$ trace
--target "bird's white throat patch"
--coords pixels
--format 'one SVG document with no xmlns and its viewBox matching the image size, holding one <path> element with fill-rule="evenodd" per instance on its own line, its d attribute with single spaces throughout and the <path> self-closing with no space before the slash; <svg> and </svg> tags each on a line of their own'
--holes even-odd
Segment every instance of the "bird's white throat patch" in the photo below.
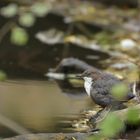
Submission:
<svg viewBox="0 0 140 140">
<path fill-rule="evenodd" d="M 92 84 L 93 83 L 92 78 L 88 77 L 83 77 L 84 81 L 85 79 L 84 86 L 86 91 L 89 96 L 90 96 L 90 92 Z"/>
</svg>

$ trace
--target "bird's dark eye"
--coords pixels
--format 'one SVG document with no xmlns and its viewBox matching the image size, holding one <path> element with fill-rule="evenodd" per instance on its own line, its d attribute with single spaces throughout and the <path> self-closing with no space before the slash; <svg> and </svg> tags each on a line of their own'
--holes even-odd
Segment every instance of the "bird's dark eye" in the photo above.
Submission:
<svg viewBox="0 0 140 140">
<path fill-rule="evenodd" d="M 90 73 L 87 73 L 87 76 L 90 76 Z"/>
<path fill-rule="evenodd" d="M 90 76 L 90 72 L 88 71 L 86 71 L 84 75 L 86 76 Z"/>
</svg>

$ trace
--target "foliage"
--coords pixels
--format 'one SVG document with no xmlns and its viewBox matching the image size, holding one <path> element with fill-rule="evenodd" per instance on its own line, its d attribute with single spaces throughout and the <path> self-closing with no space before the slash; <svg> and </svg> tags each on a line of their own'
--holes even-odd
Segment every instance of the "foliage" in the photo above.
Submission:
<svg viewBox="0 0 140 140">
<path fill-rule="evenodd" d="M 31 13 L 25 13 L 19 17 L 19 22 L 22 26 L 29 27 L 33 26 L 33 25 L 35 22 L 35 18 L 33 14 Z"/>
<path fill-rule="evenodd" d="M 18 26 L 16 22 L 13 21 L 16 27 L 13 29 L 11 27 L 11 39 L 12 43 L 13 43 L 20 46 L 23 45 L 25 45 L 28 41 L 28 34 L 25 29 L 27 26 L 28 28 L 34 25 L 37 16 L 38 17 L 42 17 L 44 16 L 50 11 L 51 7 L 49 4 L 42 2 L 35 2 L 29 7 L 24 7 L 24 8 L 16 4 L 10 4 L 2 8 L 1 7 L 0 14 L 7 18 L 14 18 L 16 15 L 18 18 L 19 25 L 23 26 L 21 27 L 17 27 Z"/>
<path fill-rule="evenodd" d="M 4 72 L 0 70 L 0 81 L 2 81 L 6 80 L 7 76 L 5 72 L 4 74 Z"/>
<path fill-rule="evenodd" d="M 18 45 L 25 45 L 27 43 L 28 39 L 28 35 L 26 31 L 22 28 L 18 27 L 16 27 L 12 29 L 11 36 L 11 42 Z"/>
<path fill-rule="evenodd" d="M 111 92 L 114 97 L 115 98 L 121 100 L 125 99 L 126 96 L 128 92 L 128 88 L 125 84 L 121 83 L 114 85 L 111 90 Z"/>
<path fill-rule="evenodd" d="M 16 15 L 18 11 L 18 6 L 15 4 L 9 4 L 9 5 L 2 8 L 0 12 L 1 14 L 2 15 L 8 18 L 12 17 Z"/>
<path fill-rule="evenodd" d="M 112 113 L 109 113 L 105 119 L 104 119 L 102 123 L 101 121 L 100 127 L 101 131 L 101 135 L 103 135 L 105 137 L 113 137 L 117 135 L 115 134 L 117 134 L 124 128 L 124 124 L 123 123 L 119 117 Z"/>
<path fill-rule="evenodd" d="M 130 108 L 127 113 L 126 117 L 126 121 L 131 124 L 137 124 L 139 120 L 139 110 L 135 108 Z"/>
<path fill-rule="evenodd" d="M 33 4 L 33 6 L 31 8 L 31 12 L 35 14 L 36 16 L 41 17 L 45 16 L 48 12 L 50 9 L 49 5 L 47 5 L 43 3 L 35 2 L 37 3 Z"/>
</svg>

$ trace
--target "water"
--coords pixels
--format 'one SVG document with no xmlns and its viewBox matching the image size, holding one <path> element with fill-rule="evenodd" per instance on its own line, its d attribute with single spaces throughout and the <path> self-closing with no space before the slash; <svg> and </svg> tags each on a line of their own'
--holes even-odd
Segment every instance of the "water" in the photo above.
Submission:
<svg viewBox="0 0 140 140">
<path fill-rule="evenodd" d="M 18 80 L 14 81 L 12 80 L 8 80 L 4 82 L 0 82 L 0 115 L 4 116 L 11 121 L 12 121 L 24 128 L 28 131 L 31 132 L 60 132 L 69 131 L 73 130 L 67 127 L 71 127 L 70 124 L 71 121 L 77 118 L 81 110 L 85 109 L 89 107 L 89 102 L 87 96 L 84 96 L 76 98 L 64 94 L 58 86 L 56 82 L 52 81 L 46 81 L 24 80 Z M 17 134 L 12 130 L 8 128 L 9 126 L 8 127 L 5 121 L 2 125 L 3 120 L 0 120 L 0 132 L 0 136 L 3 137 L 12 136 Z"/>
</svg>

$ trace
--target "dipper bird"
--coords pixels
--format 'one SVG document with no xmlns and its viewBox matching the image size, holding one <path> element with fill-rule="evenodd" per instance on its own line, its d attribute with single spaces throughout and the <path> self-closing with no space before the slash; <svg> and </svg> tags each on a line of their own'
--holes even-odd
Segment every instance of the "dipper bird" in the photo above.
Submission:
<svg viewBox="0 0 140 140">
<path fill-rule="evenodd" d="M 130 87 L 128 93 L 126 95 L 125 100 L 121 101 L 123 100 L 116 99 L 111 93 L 111 90 L 113 86 L 122 82 L 116 77 L 110 74 L 99 70 L 95 68 L 84 71 L 81 75 L 77 76 L 80 77 L 82 77 L 84 80 L 84 87 L 87 93 L 92 99 L 95 103 L 99 105 L 103 108 L 108 107 L 110 107 L 114 109 L 121 109 L 125 108 L 125 105 L 123 103 L 135 97 L 135 95 L 131 93 Z"/>
</svg>

